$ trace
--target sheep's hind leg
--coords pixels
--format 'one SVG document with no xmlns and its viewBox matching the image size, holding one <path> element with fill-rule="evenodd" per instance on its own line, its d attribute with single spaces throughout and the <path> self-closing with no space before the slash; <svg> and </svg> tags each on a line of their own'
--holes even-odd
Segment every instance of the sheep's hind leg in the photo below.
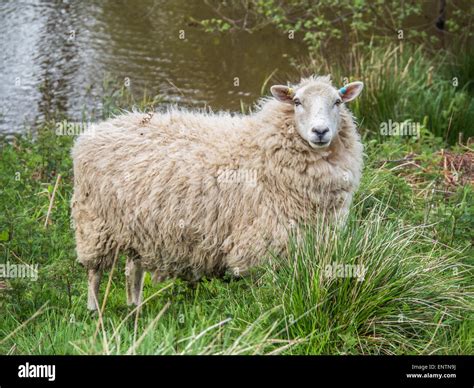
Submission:
<svg viewBox="0 0 474 388">
<path fill-rule="evenodd" d="M 99 270 L 88 270 L 88 295 L 87 308 L 92 311 L 95 311 L 99 309 L 99 304 L 98 297 L 101 277 L 103 272 Z"/>
<path fill-rule="evenodd" d="M 139 260 L 135 260 L 129 257 L 126 264 L 126 271 L 127 305 L 134 305 L 138 306 L 142 301 L 143 288 L 144 278 L 145 272 Z"/>
</svg>

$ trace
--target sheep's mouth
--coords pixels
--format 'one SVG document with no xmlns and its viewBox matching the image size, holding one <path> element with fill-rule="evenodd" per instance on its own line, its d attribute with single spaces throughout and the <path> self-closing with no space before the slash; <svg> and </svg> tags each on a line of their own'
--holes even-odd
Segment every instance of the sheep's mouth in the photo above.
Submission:
<svg viewBox="0 0 474 388">
<path fill-rule="evenodd" d="M 329 145 L 330 141 L 310 141 L 310 145 L 315 148 L 320 148 L 327 147 Z"/>
</svg>

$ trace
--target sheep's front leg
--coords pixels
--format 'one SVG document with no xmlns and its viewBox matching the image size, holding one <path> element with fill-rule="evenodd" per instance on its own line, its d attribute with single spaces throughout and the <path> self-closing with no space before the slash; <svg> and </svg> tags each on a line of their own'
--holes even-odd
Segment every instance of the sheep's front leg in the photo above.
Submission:
<svg viewBox="0 0 474 388">
<path fill-rule="evenodd" d="M 143 286 L 145 272 L 139 261 L 129 257 L 126 264 L 126 278 L 127 300 L 127 305 L 134 305 L 138 306 L 142 302 Z"/>
<path fill-rule="evenodd" d="M 92 311 L 95 311 L 99 309 L 98 295 L 99 293 L 100 282 L 102 274 L 102 271 L 98 270 L 88 270 L 88 295 L 87 308 Z"/>
</svg>

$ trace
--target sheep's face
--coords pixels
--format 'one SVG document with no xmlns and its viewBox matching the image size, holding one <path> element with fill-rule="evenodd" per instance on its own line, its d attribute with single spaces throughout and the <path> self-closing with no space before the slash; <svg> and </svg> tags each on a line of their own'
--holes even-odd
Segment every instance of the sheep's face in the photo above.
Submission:
<svg viewBox="0 0 474 388">
<path fill-rule="evenodd" d="M 276 85 L 271 88 L 271 92 L 279 101 L 294 105 L 295 126 L 299 134 L 311 147 L 316 149 L 328 147 L 331 143 L 333 139 L 337 136 L 341 121 L 341 116 L 340 111 L 343 104 L 352 100 L 359 95 L 363 87 L 362 82 L 354 82 L 347 85 L 339 90 L 335 89 L 330 83 L 329 78 L 326 77 L 322 78 L 313 78 L 303 81 L 297 86 L 294 89 L 283 85 Z"/>
</svg>

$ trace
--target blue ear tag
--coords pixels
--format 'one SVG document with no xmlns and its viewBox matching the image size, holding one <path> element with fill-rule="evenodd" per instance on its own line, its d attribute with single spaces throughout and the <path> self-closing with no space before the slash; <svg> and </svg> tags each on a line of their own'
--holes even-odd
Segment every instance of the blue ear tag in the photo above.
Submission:
<svg viewBox="0 0 474 388">
<path fill-rule="evenodd" d="M 341 87 L 339 90 L 339 92 L 343 95 L 347 93 L 347 88 L 345 87 Z"/>
</svg>

